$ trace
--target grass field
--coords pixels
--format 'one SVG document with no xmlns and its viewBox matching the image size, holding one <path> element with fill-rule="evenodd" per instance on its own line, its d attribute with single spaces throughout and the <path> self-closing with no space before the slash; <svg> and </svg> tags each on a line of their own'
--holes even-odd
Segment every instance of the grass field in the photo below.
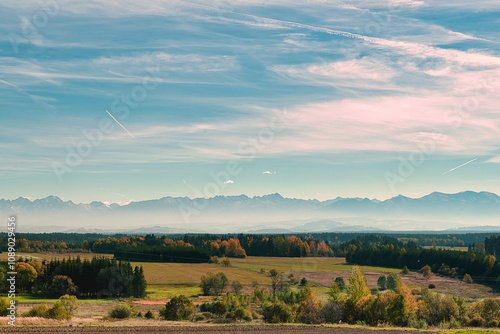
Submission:
<svg viewBox="0 0 500 334">
<path fill-rule="evenodd" d="M 131 265 L 141 265 L 144 269 L 145 276 L 148 283 L 147 294 L 147 299 L 154 301 L 165 301 L 177 295 L 182 294 L 193 298 L 197 301 L 205 301 L 206 297 L 201 296 L 201 290 L 199 286 L 201 276 L 209 272 L 224 272 L 230 281 L 239 280 L 244 286 L 243 292 L 250 293 L 255 282 L 262 286 L 270 286 L 269 269 L 275 269 L 286 274 L 293 273 L 297 279 L 306 278 L 320 298 L 326 297 L 328 289 L 335 277 L 340 276 L 347 279 L 352 269 L 352 265 L 346 263 L 344 258 L 332 258 L 318 257 L 296 258 L 260 257 L 248 257 L 243 259 L 230 259 L 231 263 L 230 267 L 214 264 L 162 263 L 135 262 Z M 474 299 L 496 296 L 489 287 L 477 284 L 468 285 L 458 280 L 437 276 L 425 279 L 418 272 L 402 276 L 405 283 L 414 288 L 426 287 L 431 283 L 435 284 L 438 292 L 455 294 Z M 80 256 L 82 258 L 90 258 L 94 256 L 102 256 L 111 257 L 111 254 L 71 253 L 66 254 L 50 253 L 20 253 L 19 256 L 30 257 L 37 260 Z M 370 287 L 376 287 L 376 281 L 381 274 L 400 273 L 401 269 L 366 266 L 361 266 Z M 20 296 L 18 300 L 24 303 L 39 303 L 44 300 L 25 296 Z M 89 300 L 84 303 L 98 303 L 101 301 Z M 6 254 L 0 254 L 0 259 L 4 259 Z"/>
<path fill-rule="evenodd" d="M 263 269 L 268 273 L 271 268 L 286 273 L 306 273 L 327 272 L 350 273 L 352 269 L 352 265 L 346 264 L 344 258 L 325 258 L 321 257 L 299 258 L 253 257 L 248 257 L 244 259 L 231 259 L 231 267 L 212 264 L 159 263 L 131 263 L 134 265 L 143 265 L 146 278 L 149 284 L 198 284 L 201 276 L 209 272 L 214 272 L 223 271 L 231 282 L 233 280 L 238 280 L 244 285 L 249 285 L 256 281 L 260 284 L 265 285 L 270 284 L 270 280 L 267 274 L 260 274 L 260 270 Z M 364 272 L 377 272 L 382 273 L 399 272 L 399 269 L 384 268 L 380 267 L 363 266 L 361 267 Z"/>
</svg>

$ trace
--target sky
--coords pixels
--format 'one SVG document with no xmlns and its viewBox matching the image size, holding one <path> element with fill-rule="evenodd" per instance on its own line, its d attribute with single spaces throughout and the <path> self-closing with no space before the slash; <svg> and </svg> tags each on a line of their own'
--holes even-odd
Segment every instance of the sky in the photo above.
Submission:
<svg viewBox="0 0 500 334">
<path fill-rule="evenodd" d="M 167 1 L 91 0 L 83 2 L 64 0 L 34 1 L 3 0 L 0 5 L 0 198 L 13 199 L 21 196 L 33 199 L 54 195 L 78 203 L 96 201 L 124 203 L 167 196 L 207 197 L 245 194 L 251 196 L 278 193 L 285 197 L 327 199 L 339 196 L 386 199 L 401 194 L 415 198 L 436 191 L 451 193 L 468 190 L 500 193 L 500 154 L 499 141 L 500 115 L 500 4 L 497 0 L 469 1 L 407 0 L 345 1 L 301 0 Z"/>
</svg>

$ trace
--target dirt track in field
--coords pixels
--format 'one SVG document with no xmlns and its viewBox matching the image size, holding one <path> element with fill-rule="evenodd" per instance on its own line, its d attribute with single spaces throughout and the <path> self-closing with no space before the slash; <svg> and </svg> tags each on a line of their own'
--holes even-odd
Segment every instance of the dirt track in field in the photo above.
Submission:
<svg viewBox="0 0 500 334">
<path fill-rule="evenodd" d="M 248 333 L 248 334 L 301 333 L 307 334 L 312 333 L 355 334 L 376 334 L 374 333 L 397 334 L 408 333 L 411 331 L 399 330 L 391 330 L 385 329 L 384 331 L 358 328 L 338 327 L 302 326 L 284 326 L 280 325 L 272 326 L 251 325 L 239 326 L 235 325 L 227 326 L 216 326 L 149 326 L 117 327 L 99 326 L 101 327 L 22 327 L 12 328 L 0 327 L 0 333 L 115 333 L 119 334 L 126 333 L 181 333 L 185 334 L 198 333 Z"/>
</svg>

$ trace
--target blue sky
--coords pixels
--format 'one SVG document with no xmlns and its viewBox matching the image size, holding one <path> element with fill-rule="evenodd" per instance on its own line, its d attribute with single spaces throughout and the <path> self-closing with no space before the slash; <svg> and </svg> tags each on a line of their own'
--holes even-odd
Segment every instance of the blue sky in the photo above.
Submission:
<svg viewBox="0 0 500 334">
<path fill-rule="evenodd" d="M 115 1 L 95 0 L 80 2 L 53 0 L 47 2 L 3 0 L 0 6 L 0 148 L 0 187 L 3 198 L 59 196 L 76 202 L 105 201 L 123 203 L 166 196 L 260 195 L 278 192 L 286 197 L 327 199 L 339 196 L 388 198 L 396 195 L 421 196 L 433 191 L 454 192 L 468 190 L 500 192 L 499 106 L 500 72 L 500 2 L 391 0 L 369 1 L 282 1 L 278 0 L 202 1 Z"/>
</svg>

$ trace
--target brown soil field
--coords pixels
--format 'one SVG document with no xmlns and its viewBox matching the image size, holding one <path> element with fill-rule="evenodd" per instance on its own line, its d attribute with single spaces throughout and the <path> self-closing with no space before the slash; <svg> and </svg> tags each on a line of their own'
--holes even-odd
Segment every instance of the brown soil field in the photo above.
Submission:
<svg viewBox="0 0 500 334">
<path fill-rule="evenodd" d="M 168 326 L 142 326 L 120 327 L 103 326 L 89 327 L 24 327 L 10 328 L 0 327 L 1 333 L 118 333 L 183 333 L 187 334 L 196 333 L 247 333 L 251 334 L 296 333 L 301 333 L 305 334 L 314 333 L 353 334 L 365 334 L 380 333 L 380 330 L 372 329 L 346 327 L 342 326 L 337 327 L 315 326 L 277 325 L 224 325 L 226 326 L 217 325 L 191 326 L 172 325 Z M 384 328 L 383 332 L 389 334 L 397 334 L 410 332 L 410 330 L 405 330 L 397 329 L 393 330 Z M 417 332 L 413 329 L 411 332 Z M 432 333 L 427 330 L 426 333 Z"/>
<path fill-rule="evenodd" d="M 458 295 L 466 298 L 477 299 L 486 298 L 490 297 L 495 298 L 499 295 L 490 287 L 479 284 L 467 284 L 460 280 L 438 275 L 434 275 L 425 279 L 420 273 L 413 272 L 407 275 L 398 274 L 409 287 L 426 287 L 431 283 L 436 285 L 435 291 L 441 293 Z M 347 284 L 347 279 L 350 275 L 350 272 L 295 272 L 295 277 L 304 277 L 310 282 L 316 283 L 320 286 L 326 287 L 330 287 L 333 281 L 338 276 L 342 276 Z M 388 273 L 374 272 L 364 272 L 369 287 L 377 287 L 377 279 L 383 274 L 387 276 Z"/>
</svg>

